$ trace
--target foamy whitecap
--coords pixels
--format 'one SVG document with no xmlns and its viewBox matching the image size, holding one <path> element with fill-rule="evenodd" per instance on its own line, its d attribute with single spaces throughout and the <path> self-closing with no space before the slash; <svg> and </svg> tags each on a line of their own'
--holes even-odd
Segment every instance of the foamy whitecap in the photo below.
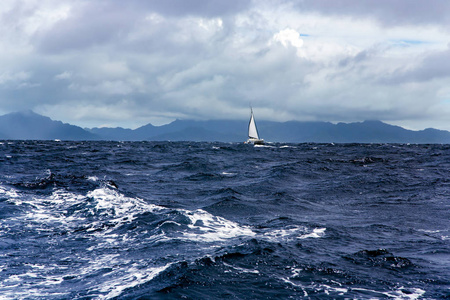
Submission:
<svg viewBox="0 0 450 300">
<path fill-rule="evenodd" d="M 0 197 L 4 197 L 6 198 L 8 202 L 13 202 L 14 204 L 19 197 L 20 197 L 19 193 L 15 189 L 6 187 L 0 186 Z"/>
<path fill-rule="evenodd" d="M 291 226 L 286 228 L 273 230 L 263 233 L 263 237 L 271 241 L 277 242 L 285 240 L 296 239 L 319 238 L 324 236 L 326 228 L 315 228 L 311 230 L 310 228 L 303 226 Z"/>
<path fill-rule="evenodd" d="M 337 295 L 343 296 L 346 292 L 347 294 L 348 290 L 347 288 L 335 287 L 329 286 L 331 285 L 322 284 L 322 288 L 323 287 L 326 294 L 329 295 L 330 295 L 330 292 L 335 292 L 339 294 Z"/>
<path fill-rule="evenodd" d="M 280 278 L 283 282 L 287 283 L 295 287 L 299 288 L 303 291 L 303 295 L 304 297 L 308 297 L 308 293 L 305 286 L 300 283 L 296 282 L 294 282 L 289 278 Z"/>
<path fill-rule="evenodd" d="M 418 229 L 418 231 L 424 232 L 426 235 L 441 239 L 442 240 L 446 240 L 450 239 L 450 237 L 448 234 L 449 230 L 432 230 Z M 446 234 L 443 233 L 445 232 Z"/>
<path fill-rule="evenodd" d="M 291 227 L 280 229 L 272 230 L 268 232 L 263 233 L 263 236 L 273 241 L 278 241 L 295 236 L 296 236 L 301 232 L 306 232 L 307 228 L 304 226 L 289 226 Z"/>
<path fill-rule="evenodd" d="M 139 198 L 127 197 L 117 191 L 117 190 L 105 187 L 103 188 L 99 188 L 87 193 L 86 197 L 94 199 L 95 203 L 95 209 L 94 213 L 99 213 L 108 214 L 115 217 L 129 216 L 130 214 L 134 214 L 133 215 L 145 212 L 150 212 L 159 211 L 166 208 L 152 204 L 147 203 L 143 200 Z"/>
<path fill-rule="evenodd" d="M 392 297 L 396 299 L 403 299 L 407 300 L 407 299 L 411 300 L 420 299 L 425 293 L 425 291 L 419 288 L 409 288 L 401 287 L 397 290 L 392 292 L 389 292 L 383 293 L 387 296 Z"/>
<path fill-rule="evenodd" d="M 8 287 L 2 287 L 10 292 L 20 286 L 25 287 L 24 293 L 19 297 L 44 297 L 49 295 L 56 296 L 46 288 L 64 283 L 64 278 L 82 278 L 103 272 L 101 286 L 94 286 L 89 283 L 84 288 L 97 292 L 93 296 L 102 299 L 108 299 L 120 296 L 124 290 L 149 281 L 165 270 L 176 261 L 170 262 L 164 265 L 154 265 L 150 262 L 134 262 L 117 254 L 98 255 L 98 251 L 103 252 L 107 249 L 121 248 L 135 242 L 129 242 L 137 238 L 150 244 L 158 242 L 182 239 L 195 244 L 200 242 L 204 243 L 219 242 L 240 237 L 252 237 L 256 235 L 250 228 L 238 224 L 200 209 L 192 211 L 183 209 L 169 209 L 146 202 L 138 198 L 125 196 L 116 189 L 105 186 L 91 191 L 84 195 L 72 193 L 62 189 L 55 189 L 51 195 L 24 199 L 31 209 L 13 220 L 20 224 L 27 224 L 39 234 L 51 234 L 55 232 L 67 232 L 70 241 L 70 233 L 80 229 L 84 230 L 84 238 L 89 238 L 90 244 L 82 251 L 83 257 L 78 268 L 71 268 L 67 265 L 60 265 L 44 266 L 36 264 L 22 274 L 15 274 L 8 278 Z M 165 233 L 161 228 L 161 233 L 135 237 L 130 237 L 126 234 L 119 234 L 113 230 L 125 223 L 130 223 L 141 213 L 151 213 L 167 219 L 158 226 L 175 228 Z M 42 278 L 34 290 L 24 285 L 28 278 Z M 176 218 L 180 215 L 186 217 L 182 224 L 177 223 Z M 243 269 L 238 272 L 255 272 Z M 5 297 L 10 299 L 15 298 L 11 295 Z M 68 297 L 63 292 L 60 297 Z M 195 245 L 200 249 L 205 247 Z M 104 224 L 109 224 L 105 229 Z M 116 269 L 119 264 L 121 268 Z"/>
<path fill-rule="evenodd" d="M 308 291 L 313 291 L 314 293 L 321 292 L 325 293 L 328 297 L 345 296 L 349 292 L 356 292 L 360 291 L 364 294 L 379 295 L 380 298 L 384 298 L 404 300 L 413 300 L 420 299 L 425 293 L 425 291 L 419 288 L 406 288 L 402 286 L 395 290 L 389 291 L 383 291 L 364 288 L 354 287 L 350 288 L 342 287 L 342 284 L 334 280 L 330 281 L 330 284 L 312 283 L 305 284 L 295 279 L 296 278 L 301 278 L 301 275 L 304 270 L 300 268 L 293 268 L 292 270 L 293 276 L 286 278 L 280 278 L 281 280 L 298 288 L 301 288 L 306 298 L 308 295 Z M 370 299 L 379 299 L 374 297 Z"/>
<path fill-rule="evenodd" d="M 184 240 L 193 244 L 196 252 L 201 249 L 198 255 L 204 256 L 204 252 L 212 245 L 236 238 L 249 238 L 257 236 L 271 240 L 299 237 L 319 237 L 326 228 L 310 230 L 303 226 L 295 226 L 264 233 L 257 233 L 250 228 L 203 210 L 170 209 L 149 203 L 139 198 L 126 196 L 115 188 L 104 186 L 88 192 L 84 195 L 73 193 L 61 188 L 53 191 L 50 195 L 39 197 L 25 197 L 15 191 L 1 187 L 0 193 L 12 195 L 11 199 L 19 199 L 29 205 L 30 210 L 12 220 L 29 226 L 39 234 L 47 235 L 56 232 L 67 232 L 70 241 L 70 233 L 80 229 L 84 230 L 84 238 L 88 238 L 90 242 L 82 251 L 83 257 L 78 268 L 74 268 L 69 265 L 47 265 L 35 264 L 21 274 L 11 275 L 0 287 L 5 299 L 52 296 L 68 297 L 71 292 L 56 294 L 51 291 L 51 287 L 63 284 L 65 278 L 83 279 L 87 276 L 103 276 L 100 286 L 88 281 L 82 288 L 94 292 L 91 296 L 101 299 L 109 299 L 120 296 L 124 290 L 150 281 L 178 261 L 171 261 L 161 265 L 147 261 L 143 262 L 131 260 L 127 256 L 122 257 L 118 254 L 99 254 L 108 249 L 122 248 L 134 243 L 137 239 L 150 245 L 173 240 Z M 137 236 L 128 236 L 128 234 L 119 234 L 114 230 L 126 223 L 130 223 L 142 213 L 152 213 L 165 220 L 159 224 L 156 231 L 149 235 L 147 231 Z M 229 265 L 230 269 L 240 273 L 259 274 L 260 271 Z M 26 285 L 28 281 L 41 279 L 33 287 Z M 15 293 L 19 286 L 23 288 L 23 293 Z M 178 220 L 180 215 L 186 218 Z"/>
<path fill-rule="evenodd" d="M 387 297 L 400 300 L 413 300 L 420 299 L 425 293 L 425 291 L 419 288 L 407 288 L 401 287 L 398 289 L 394 291 L 380 291 L 363 288 L 358 288 L 356 287 L 351 290 L 356 291 L 370 292 L 370 293 L 383 295 L 384 297 L 388 296 Z"/>
<path fill-rule="evenodd" d="M 258 270 L 245 268 L 235 266 L 227 263 L 222 263 L 226 266 L 238 272 L 239 273 L 245 273 L 256 274 L 260 274 L 260 272 Z"/>
<path fill-rule="evenodd" d="M 255 144 L 254 147 L 257 148 L 275 148 L 275 147 L 270 145 L 264 144 L 263 145 L 259 144 Z"/>
<path fill-rule="evenodd" d="M 100 179 L 96 176 L 89 176 L 88 175 L 87 180 L 95 182 L 96 182 Z"/>
<path fill-rule="evenodd" d="M 226 173 L 225 171 L 220 174 L 228 177 L 231 177 L 237 175 L 237 173 L 227 172 Z"/>
<path fill-rule="evenodd" d="M 189 240 L 196 241 L 211 242 L 220 241 L 232 238 L 245 236 L 248 237 L 252 237 L 256 235 L 250 228 L 238 224 L 221 217 L 212 215 L 204 210 L 199 209 L 195 211 L 181 210 L 192 222 L 188 226 L 191 230 L 182 234 Z"/>
<path fill-rule="evenodd" d="M 162 266 L 158 267 L 138 268 L 133 266 L 126 270 L 120 270 L 121 275 L 117 274 L 110 274 L 113 275 L 120 275 L 118 276 L 113 276 L 113 279 L 105 281 L 99 288 L 102 293 L 108 293 L 105 295 L 100 295 L 98 299 L 109 299 L 120 296 L 122 292 L 126 289 L 134 287 L 147 282 L 151 280 L 172 265 L 172 263 Z M 118 273 L 117 271 L 112 273 Z"/>
<path fill-rule="evenodd" d="M 325 234 L 326 228 L 316 228 L 310 233 L 299 236 L 298 237 L 299 239 L 314 238 L 319 238 L 324 236 Z"/>
</svg>

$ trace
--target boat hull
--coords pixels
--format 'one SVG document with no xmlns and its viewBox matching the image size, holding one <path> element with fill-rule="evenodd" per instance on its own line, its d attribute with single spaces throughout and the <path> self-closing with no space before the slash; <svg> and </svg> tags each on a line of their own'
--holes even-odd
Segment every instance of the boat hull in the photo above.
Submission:
<svg viewBox="0 0 450 300">
<path fill-rule="evenodd" d="M 247 140 L 246 144 L 262 145 L 266 144 L 265 143 L 263 139 L 257 139 L 251 138 Z"/>
</svg>

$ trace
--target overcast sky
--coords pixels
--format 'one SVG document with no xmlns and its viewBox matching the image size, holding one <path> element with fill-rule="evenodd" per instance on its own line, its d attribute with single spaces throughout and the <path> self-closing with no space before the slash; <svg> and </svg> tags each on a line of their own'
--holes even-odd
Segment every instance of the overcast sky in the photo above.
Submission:
<svg viewBox="0 0 450 300">
<path fill-rule="evenodd" d="M 250 102 L 253 107 L 257 120 L 350 122 L 376 119 L 413 129 L 436 128 L 450 130 L 450 0 L 306 0 L 302 1 L 228 0 L 172 0 L 150 1 L 126 0 L 2 0 L 0 8 L 0 114 L 29 109 L 52 118 L 84 127 L 107 126 L 134 128 L 150 123 L 158 125 L 178 119 L 248 119 Z"/>
</svg>

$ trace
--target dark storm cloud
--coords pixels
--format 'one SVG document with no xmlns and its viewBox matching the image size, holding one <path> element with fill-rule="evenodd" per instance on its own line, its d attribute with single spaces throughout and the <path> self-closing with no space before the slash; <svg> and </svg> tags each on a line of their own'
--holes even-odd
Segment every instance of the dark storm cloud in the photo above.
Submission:
<svg viewBox="0 0 450 300">
<path fill-rule="evenodd" d="M 193 15 L 207 17 L 211 17 L 224 16 L 238 13 L 246 9 L 250 6 L 251 2 L 250 0 L 229 0 L 225 1 L 221 0 L 165 0 L 163 1 L 132 1 L 136 7 L 142 6 L 151 11 L 170 16 L 180 16 Z"/>
<path fill-rule="evenodd" d="M 374 18 L 381 23 L 385 25 L 392 26 L 410 24 L 417 25 L 421 24 L 444 23 L 450 25 L 450 1 L 446 0 L 431 0 L 427 1 L 421 0 L 336 0 L 301 0 L 299 1 L 294 1 L 294 6 L 301 11 L 313 11 L 333 15 L 344 15 L 356 18 L 365 18 L 370 17 Z"/>
<path fill-rule="evenodd" d="M 123 5 L 116 6 L 104 1 L 99 1 L 85 4 L 79 7 L 75 7 L 68 18 L 61 20 L 56 23 L 48 30 L 37 32 L 35 39 L 37 45 L 40 50 L 46 52 L 58 52 L 66 50 L 77 50 L 103 44 L 123 38 L 133 27 L 135 21 L 143 17 L 143 12 Z"/>
<path fill-rule="evenodd" d="M 450 47 L 445 51 L 433 53 L 425 57 L 421 64 L 413 71 L 409 74 L 408 74 L 407 78 L 414 80 L 423 81 L 427 81 L 435 79 L 448 78 L 450 81 Z"/>
<path fill-rule="evenodd" d="M 378 81 L 384 84 L 391 85 L 395 85 L 414 82 L 419 83 L 424 83 L 436 80 L 450 80 L 450 44 L 449 47 L 446 51 L 436 51 L 423 56 L 417 59 L 415 67 L 411 68 L 406 68 L 397 70 L 388 76 L 380 77 Z"/>
<path fill-rule="evenodd" d="M 219 0 L 193 0 L 177 1 L 173 0 L 157 1 L 97 1 L 85 2 L 72 10 L 69 17 L 54 24 L 51 29 L 38 32 L 35 37 L 35 43 L 42 52 L 56 52 L 81 49 L 106 44 L 112 42 L 122 44 L 132 30 L 150 14 L 157 13 L 173 18 L 192 15 L 210 18 L 221 16 L 225 17 L 243 10 L 249 6 L 250 1 L 244 0 L 223 1 Z M 150 48 L 161 48 L 157 43 L 164 44 L 164 36 L 175 30 L 179 30 L 176 25 L 178 19 L 173 19 L 165 24 L 164 29 L 160 24 L 158 28 L 148 28 L 148 32 L 154 32 L 155 44 Z M 168 46 L 167 51 L 172 50 Z M 135 45 L 139 48 L 142 45 Z"/>
</svg>

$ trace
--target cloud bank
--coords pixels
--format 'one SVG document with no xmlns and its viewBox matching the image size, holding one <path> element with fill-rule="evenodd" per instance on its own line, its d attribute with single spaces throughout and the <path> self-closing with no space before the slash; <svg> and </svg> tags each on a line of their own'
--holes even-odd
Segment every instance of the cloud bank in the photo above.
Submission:
<svg viewBox="0 0 450 300">
<path fill-rule="evenodd" d="M 377 119 L 415 129 L 430 127 L 450 129 L 450 16 L 450 2 L 442 0 L 420 1 L 381 0 L 303 1 L 223 1 L 191 0 L 141 1 L 5 0 L 0 10 L 0 112 L 4 113 L 24 109 L 31 109 L 54 118 L 82 126 L 121 126 L 134 128 L 147 123 L 160 124 L 177 119 L 243 119 L 249 116 L 249 102 L 255 109 L 258 119 L 285 121 L 291 120 L 354 121 Z"/>
</svg>

